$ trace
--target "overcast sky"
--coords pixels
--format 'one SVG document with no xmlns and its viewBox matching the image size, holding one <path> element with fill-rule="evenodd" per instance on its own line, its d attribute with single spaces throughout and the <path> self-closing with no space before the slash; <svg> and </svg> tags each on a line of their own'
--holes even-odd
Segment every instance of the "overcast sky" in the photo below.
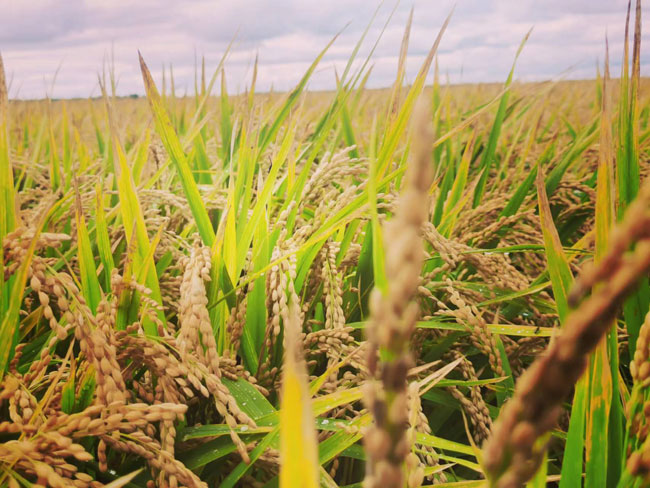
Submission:
<svg viewBox="0 0 650 488">
<path fill-rule="evenodd" d="M 119 94 L 144 93 L 136 56 L 139 48 L 156 78 L 160 81 L 162 65 L 172 63 L 178 92 L 193 91 L 195 55 L 205 56 L 208 72 L 215 68 L 229 41 L 236 37 L 226 68 L 229 91 L 243 91 L 250 82 L 255 54 L 259 53 L 258 90 L 288 90 L 296 83 L 317 54 L 338 31 L 345 28 L 322 62 L 309 87 L 313 89 L 333 88 L 336 68 L 340 73 L 379 3 L 371 0 L 133 0 L 0 0 L 0 52 L 3 56 L 12 97 L 37 98 L 49 93 L 53 97 L 85 97 L 98 94 L 97 79 L 103 60 L 113 49 Z M 559 77 L 594 78 L 597 60 L 603 61 L 605 32 L 609 35 L 613 74 L 618 77 L 627 0 L 402 0 L 385 31 L 373 59 L 374 68 L 369 84 L 374 87 L 390 85 L 395 75 L 400 43 L 411 6 L 415 9 L 406 75 L 411 81 L 449 11 L 456 5 L 450 24 L 439 47 L 439 70 L 453 82 L 504 81 L 518 46 L 528 29 L 534 28 L 515 71 L 519 80 L 540 80 Z M 396 4 L 386 0 L 379 10 L 361 54 L 368 52 Z M 642 55 L 642 73 L 650 73 L 650 55 Z M 58 68 L 56 83 L 51 87 Z"/>
</svg>

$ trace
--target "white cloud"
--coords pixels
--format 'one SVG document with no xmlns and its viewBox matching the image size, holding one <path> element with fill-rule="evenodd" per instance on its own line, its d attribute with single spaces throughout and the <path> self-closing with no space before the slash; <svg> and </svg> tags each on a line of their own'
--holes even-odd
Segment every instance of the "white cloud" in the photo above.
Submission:
<svg viewBox="0 0 650 488">
<path fill-rule="evenodd" d="M 120 94 L 143 93 L 137 58 L 137 49 L 141 50 L 154 74 L 160 79 L 161 65 L 173 65 L 177 88 L 180 93 L 193 88 L 195 53 L 205 56 L 207 69 L 215 68 L 229 41 L 237 34 L 227 65 L 229 90 L 243 90 L 250 81 L 252 61 L 259 52 L 258 89 L 290 89 L 299 79 L 319 52 L 336 33 L 345 28 L 324 59 L 310 84 L 315 89 L 333 88 L 335 82 L 334 66 L 340 73 L 377 6 L 373 0 L 241 0 L 234 2 L 219 0 L 193 0 L 181 2 L 170 0 L 111 1 L 89 0 L 5 0 L 0 18 L 0 46 L 8 76 L 12 79 L 11 94 L 26 98 L 43 97 L 55 72 L 60 65 L 52 97 L 86 96 L 97 93 L 97 75 L 106 56 L 113 50 Z M 609 32 L 613 74 L 618 71 L 627 1 L 623 0 L 452 0 L 415 0 L 407 76 L 412 79 L 434 40 L 445 17 L 457 2 L 451 22 L 438 51 L 441 73 L 448 73 L 452 82 L 501 81 L 506 77 L 518 45 L 527 31 L 534 26 L 534 30 L 518 64 L 516 77 L 527 80 L 544 79 L 556 76 L 570 68 L 569 77 L 593 77 L 596 60 L 604 56 L 604 34 Z M 395 76 L 398 51 L 411 4 L 402 1 L 388 25 L 373 57 L 374 68 L 369 84 L 374 87 L 389 85 Z M 392 5 L 382 5 L 359 56 L 365 56 L 378 36 L 392 9 Z M 650 57 L 644 56 L 641 64 L 650 66 Z"/>
</svg>

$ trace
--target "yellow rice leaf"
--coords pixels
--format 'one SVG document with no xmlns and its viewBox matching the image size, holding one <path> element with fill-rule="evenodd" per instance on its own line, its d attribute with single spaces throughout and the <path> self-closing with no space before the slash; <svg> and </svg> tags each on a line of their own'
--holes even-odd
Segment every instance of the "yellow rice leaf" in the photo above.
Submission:
<svg viewBox="0 0 650 488">
<path fill-rule="evenodd" d="M 314 420 L 308 389 L 306 368 L 299 349 L 299 318 L 297 304 L 290 303 L 290 320 L 285 325 L 285 351 L 283 380 L 281 394 L 280 425 L 280 488 L 316 488 L 318 484 L 318 479 L 319 468 L 317 442 Z"/>
</svg>

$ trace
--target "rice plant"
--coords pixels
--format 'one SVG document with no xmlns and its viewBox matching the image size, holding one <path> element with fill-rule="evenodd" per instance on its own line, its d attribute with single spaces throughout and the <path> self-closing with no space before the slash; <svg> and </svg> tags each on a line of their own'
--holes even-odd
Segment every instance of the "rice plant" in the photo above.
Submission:
<svg viewBox="0 0 650 488">
<path fill-rule="evenodd" d="M 197 71 L 194 95 L 181 97 L 157 85 L 146 64 L 146 49 L 138 55 L 147 100 L 117 98 L 114 73 L 109 69 L 99 77 L 100 99 L 10 101 L 1 59 L 0 63 L 0 486 L 14 487 L 386 487 L 641 487 L 650 484 L 650 182 L 650 101 L 640 73 L 641 4 L 628 9 L 621 77 L 611 78 L 607 44 L 603 38 L 604 63 L 593 80 L 519 84 L 514 76 L 517 58 L 526 55 L 524 38 L 503 84 L 450 86 L 440 83 L 436 51 L 451 17 L 443 23 L 415 79 L 406 84 L 405 69 L 411 22 L 406 25 L 393 87 L 379 91 L 366 88 L 373 57 L 358 57 L 370 29 L 365 31 L 331 93 L 309 92 L 309 80 L 336 37 L 326 46 L 290 93 L 256 93 L 254 73 L 246 94 L 228 95 L 223 58 L 212 74 Z"/>
</svg>

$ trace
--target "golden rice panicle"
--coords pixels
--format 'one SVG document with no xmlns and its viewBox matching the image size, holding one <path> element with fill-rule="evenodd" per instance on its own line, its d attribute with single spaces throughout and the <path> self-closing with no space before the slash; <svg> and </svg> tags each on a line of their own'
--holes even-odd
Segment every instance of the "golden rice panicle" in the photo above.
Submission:
<svg viewBox="0 0 650 488">
<path fill-rule="evenodd" d="M 207 306 L 208 302 L 206 291 L 205 282 L 210 280 L 210 273 L 211 263 L 210 248 L 196 245 L 192 248 L 189 259 L 185 262 L 185 269 L 180 289 L 179 312 L 179 319 L 180 331 L 178 341 L 179 345 L 183 351 L 193 350 L 214 375 L 220 376 L 219 361 L 219 356 Z"/>
<path fill-rule="evenodd" d="M 471 331 L 470 340 L 475 347 L 487 356 L 491 368 L 497 377 L 506 377 L 507 375 L 503 367 L 502 360 L 494 337 L 476 306 L 469 305 L 465 301 L 454 287 L 452 282 L 448 277 L 447 282 L 447 289 L 449 293 L 449 301 L 458 308 L 450 312 L 461 325 L 465 325 Z"/>
<path fill-rule="evenodd" d="M 336 242 L 330 241 L 323 248 L 323 257 L 321 271 L 321 275 L 323 286 L 323 295 L 325 299 L 325 307 L 326 313 L 325 324 L 325 328 L 341 328 L 345 326 L 345 320 L 344 311 L 342 307 L 343 302 L 342 293 L 342 274 L 338 271 L 336 261 L 337 256 L 340 249 L 340 244 Z"/>
<path fill-rule="evenodd" d="M 93 361 L 96 373 L 98 400 L 106 406 L 114 402 L 126 403 L 127 395 L 126 387 L 117 358 L 117 353 L 112 337 L 106 335 L 106 331 L 99 328 L 89 309 L 84 306 L 85 313 L 75 313 L 75 337 L 78 341 L 85 356 Z"/>
<path fill-rule="evenodd" d="M 630 364 L 630 372 L 633 378 L 636 383 L 646 383 L 650 377 L 650 313 L 649 311 L 639 331 L 639 336 L 637 340 L 636 348 L 633 359 Z"/>
<path fill-rule="evenodd" d="M 228 352 L 230 354 L 234 357 L 239 349 L 241 341 L 241 337 L 243 333 L 246 320 L 247 306 L 247 294 L 252 288 L 251 284 L 246 291 L 237 293 L 237 302 L 230 312 L 226 325 L 231 348 Z"/>
<path fill-rule="evenodd" d="M 433 176 L 431 157 L 432 138 L 428 112 L 423 105 L 419 105 L 413 128 L 413 146 L 402 193 L 394 217 L 385 225 L 385 267 L 389 290 L 385 296 L 379 289 L 373 290 L 370 301 L 371 316 L 368 331 L 369 346 L 367 357 L 368 368 L 371 378 L 366 385 L 366 403 L 375 420 L 363 438 L 368 458 L 364 483 L 364 488 L 403 488 L 409 475 L 406 464 L 407 457 L 411 451 L 412 439 L 407 435 L 408 419 L 407 371 L 413 363 L 409 348 L 409 339 L 414 329 L 419 310 L 415 301 L 424 254 L 421 227 L 428 217 L 428 192 Z M 384 359 L 379 360 L 380 353 Z"/>
<path fill-rule="evenodd" d="M 488 438 L 492 427 L 492 422 L 487 405 L 483 397 L 479 386 L 473 386 L 469 388 L 470 395 L 469 398 L 456 386 L 451 386 L 446 389 L 458 401 L 474 427 L 474 437 L 477 442 L 481 442 Z M 472 363 L 458 351 L 452 350 L 445 354 L 444 358 L 450 362 L 462 358 L 458 368 L 466 381 L 477 381 L 478 377 Z"/>
<path fill-rule="evenodd" d="M 407 459 L 407 463 L 411 463 L 407 484 L 409 488 L 421 486 L 424 478 L 424 470 L 425 466 L 432 467 L 439 465 L 439 459 L 438 455 L 432 446 L 420 446 L 421 451 L 419 459 L 414 448 Z M 414 381 L 409 384 L 408 392 L 409 404 L 409 430 L 408 435 L 415 440 L 416 432 L 420 431 L 431 435 L 431 429 L 429 425 L 428 420 L 422 409 L 420 394 L 420 382 Z M 426 478 L 430 481 L 437 480 L 441 482 L 447 482 L 446 476 L 442 471 L 434 475 L 430 475 Z"/>
<path fill-rule="evenodd" d="M 650 270 L 650 240 L 645 232 L 638 230 L 650 228 L 650 181 L 646 181 L 637 199 L 628 209 L 623 221 L 613 234 L 612 243 L 606 256 L 597 264 L 587 269 L 584 276 L 578 277 L 576 290 L 572 294 L 574 302 L 596 284 L 606 281 L 607 286 L 593 288 L 592 293 L 568 316 L 562 332 L 551 345 L 546 353 L 535 361 L 518 380 L 513 398 L 503 407 L 490 438 L 484 446 L 484 458 L 487 474 L 496 488 L 512 488 L 520 486 L 533 476 L 543 457 L 546 446 L 540 446 L 538 440 L 555 426 L 562 410 L 562 405 L 586 367 L 588 356 L 608 330 L 625 298 L 633 289 L 638 279 Z M 632 251 L 626 251 L 637 238 L 636 245 Z"/>
<path fill-rule="evenodd" d="M 626 449 L 627 458 L 626 469 L 632 476 L 641 477 L 646 481 L 650 481 L 650 443 L 648 435 L 650 431 L 650 396 L 650 312 L 648 312 L 639 332 L 634 357 L 630 364 L 630 371 L 634 381 L 634 385 L 626 409 L 628 435 Z"/>
</svg>

